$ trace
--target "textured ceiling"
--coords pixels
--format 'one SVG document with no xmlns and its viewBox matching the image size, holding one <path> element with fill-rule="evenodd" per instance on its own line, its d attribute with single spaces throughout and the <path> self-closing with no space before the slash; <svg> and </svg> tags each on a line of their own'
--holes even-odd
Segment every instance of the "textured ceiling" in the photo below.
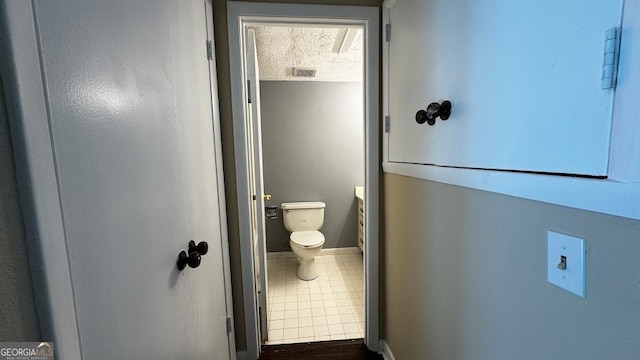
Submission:
<svg viewBox="0 0 640 360">
<path fill-rule="evenodd" d="M 260 75 L 260 80 L 284 81 L 320 81 L 343 82 L 361 82 L 363 77 L 363 40 L 361 28 L 353 28 L 349 31 L 354 32 L 353 42 L 347 50 L 339 53 L 340 46 L 347 31 L 345 27 L 314 27 L 264 26 L 253 26 L 256 36 L 256 42 Z M 317 72 L 314 78 L 293 76 L 293 67 L 315 68 Z"/>
</svg>

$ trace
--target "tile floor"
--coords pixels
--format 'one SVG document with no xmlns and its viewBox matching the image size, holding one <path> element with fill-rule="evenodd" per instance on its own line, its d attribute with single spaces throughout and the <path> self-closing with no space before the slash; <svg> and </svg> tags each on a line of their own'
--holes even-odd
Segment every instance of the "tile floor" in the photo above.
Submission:
<svg viewBox="0 0 640 360">
<path fill-rule="evenodd" d="M 323 255 L 316 258 L 320 276 L 313 281 L 304 281 L 297 278 L 296 274 L 297 258 L 267 259 L 268 286 L 268 325 L 269 339 L 266 344 L 272 345 L 304 342 L 364 338 L 364 299 L 363 258 L 362 253 L 356 252 L 342 255 Z"/>
</svg>

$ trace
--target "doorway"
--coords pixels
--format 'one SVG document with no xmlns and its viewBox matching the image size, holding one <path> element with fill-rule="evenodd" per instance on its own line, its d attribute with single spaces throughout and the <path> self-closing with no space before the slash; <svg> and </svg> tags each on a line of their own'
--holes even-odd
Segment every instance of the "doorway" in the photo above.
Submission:
<svg viewBox="0 0 640 360">
<path fill-rule="evenodd" d="M 254 46 L 260 90 L 250 89 L 252 96 L 248 107 L 260 106 L 259 112 L 250 111 L 251 126 L 261 127 L 262 139 L 253 139 L 254 148 L 261 143 L 262 155 L 255 148 L 250 174 L 263 173 L 263 185 L 253 186 L 253 192 L 263 187 L 267 193 L 265 203 L 269 214 L 266 219 L 257 219 L 260 225 L 253 227 L 257 238 L 262 239 L 257 230 L 264 228 L 265 246 L 257 246 L 267 252 L 266 269 L 258 268 L 259 299 L 265 291 L 266 303 L 260 303 L 261 337 L 264 344 L 273 345 L 303 342 L 364 338 L 364 307 L 363 254 L 358 245 L 360 227 L 364 224 L 364 212 L 356 195 L 356 190 L 364 186 L 364 115 L 362 27 L 329 26 L 324 24 L 293 25 L 289 24 L 255 24 L 247 28 L 247 64 L 251 67 Z M 282 203 L 320 201 L 325 205 L 319 236 L 323 242 L 313 261 L 318 272 L 313 279 L 301 280 L 297 275 L 301 268 L 289 242 L 290 234 L 285 225 L 285 217 L 290 215 Z M 254 208 L 253 220 L 260 211 Z M 263 287 L 260 276 L 267 277 Z M 257 164 L 255 159 L 262 159 L 262 164 Z"/>
<path fill-rule="evenodd" d="M 234 141 L 238 191 L 237 195 L 242 257 L 244 306 L 248 358 L 256 358 L 259 353 L 265 331 L 263 324 L 266 317 L 264 311 L 265 295 L 268 287 L 265 280 L 266 257 L 258 252 L 266 247 L 253 226 L 252 219 L 260 219 L 264 210 L 264 194 L 259 187 L 254 187 L 254 182 L 262 176 L 262 169 L 253 165 L 258 157 L 251 141 L 256 132 L 248 119 L 255 118 L 255 113 L 247 105 L 249 94 L 253 95 L 258 87 L 249 85 L 249 75 L 245 71 L 248 61 L 244 51 L 247 45 L 246 28 L 258 24 L 282 24 L 297 25 L 322 24 L 326 26 L 359 27 L 363 29 L 364 67 L 363 76 L 364 102 L 363 107 L 364 119 L 364 144 L 365 172 L 363 197 L 367 199 L 363 209 L 369 219 L 364 227 L 364 232 L 367 242 L 364 253 L 364 280 L 365 286 L 364 307 L 366 328 L 364 332 L 366 346 L 375 351 L 378 347 L 378 220 L 379 133 L 378 101 L 379 85 L 378 77 L 379 31 L 379 9 L 372 7 L 359 7 L 247 3 L 229 2 L 228 9 L 232 96 L 234 120 Z M 259 173 L 252 171 L 257 168 Z"/>
</svg>

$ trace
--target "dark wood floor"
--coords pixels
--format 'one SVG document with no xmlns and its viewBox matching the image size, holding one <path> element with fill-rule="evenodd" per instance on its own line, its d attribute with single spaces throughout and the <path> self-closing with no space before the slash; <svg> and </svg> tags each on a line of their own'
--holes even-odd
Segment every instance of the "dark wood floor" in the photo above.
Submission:
<svg viewBox="0 0 640 360">
<path fill-rule="evenodd" d="M 362 339 L 344 340 L 280 345 L 273 345 L 263 346 L 263 352 L 259 359 L 262 360 L 356 360 L 383 360 L 382 356 L 367 349 Z"/>
</svg>

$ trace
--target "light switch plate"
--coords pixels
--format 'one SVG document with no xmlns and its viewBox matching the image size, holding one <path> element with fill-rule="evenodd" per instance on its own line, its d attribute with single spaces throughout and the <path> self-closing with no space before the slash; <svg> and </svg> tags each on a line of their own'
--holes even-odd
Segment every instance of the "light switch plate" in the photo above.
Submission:
<svg viewBox="0 0 640 360">
<path fill-rule="evenodd" d="M 548 231 L 547 244 L 548 248 L 547 271 L 547 278 L 548 282 L 575 294 L 585 299 L 585 240 L 564 234 Z M 563 256 L 566 268 L 564 270 L 558 265 L 562 262 Z"/>
</svg>

